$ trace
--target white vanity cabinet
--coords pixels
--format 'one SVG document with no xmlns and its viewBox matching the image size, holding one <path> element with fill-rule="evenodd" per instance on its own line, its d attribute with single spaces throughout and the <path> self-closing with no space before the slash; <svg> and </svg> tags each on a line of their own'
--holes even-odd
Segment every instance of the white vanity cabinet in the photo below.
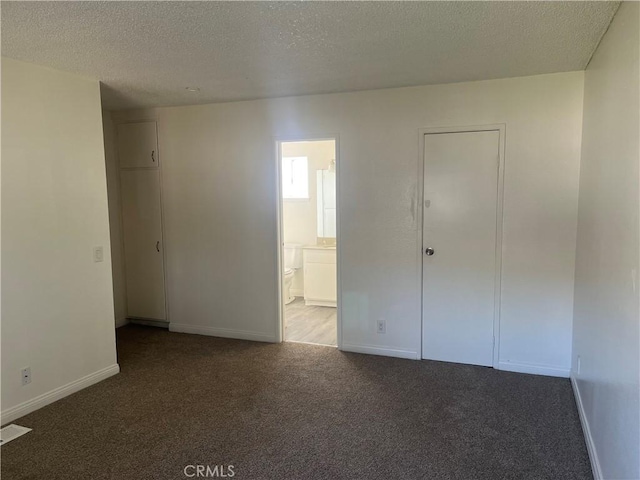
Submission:
<svg viewBox="0 0 640 480">
<path fill-rule="evenodd" d="M 304 247 L 303 252 L 304 286 L 304 294 L 305 304 L 309 305 L 333 307 L 337 307 L 337 272 L 336 249 L 322 246 L 312 247 Z"/>
</svg>

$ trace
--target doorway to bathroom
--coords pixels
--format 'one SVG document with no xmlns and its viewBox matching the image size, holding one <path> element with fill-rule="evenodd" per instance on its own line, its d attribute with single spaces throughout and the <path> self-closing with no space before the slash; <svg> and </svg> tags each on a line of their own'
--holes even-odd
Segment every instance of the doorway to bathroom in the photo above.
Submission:
<svg viewBox="0 0 640 480">
<path fill-rule="evenodd" d="M 279 200 L 279 273 L 281 325 L 281 337 L 283 341 L 338 346 L 338 239 L 337 150 L 335 137 L 309 140 L 277 141 Z"/>
</svg>

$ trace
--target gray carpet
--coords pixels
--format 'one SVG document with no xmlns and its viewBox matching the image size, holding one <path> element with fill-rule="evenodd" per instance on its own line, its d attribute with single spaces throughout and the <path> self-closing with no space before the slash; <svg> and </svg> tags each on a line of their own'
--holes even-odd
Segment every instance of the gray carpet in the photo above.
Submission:
<svg viewBox="0 0 640 480">
<path fill-rule="evenodd" d="M 586 479 L 592 476 L 569 380 L 502 372 L 486 368 L 343 353 L 330 347 L 295 344 L 277 345 L 173 333 L 148 327 L 128 326 L 118 330 L 120 374 L 16 421 L 35 430 L 2 447 L 2 479 L 185 479 L 184 466 L 193 464 L 234 466 L 235 479 Z"/>
</svg>

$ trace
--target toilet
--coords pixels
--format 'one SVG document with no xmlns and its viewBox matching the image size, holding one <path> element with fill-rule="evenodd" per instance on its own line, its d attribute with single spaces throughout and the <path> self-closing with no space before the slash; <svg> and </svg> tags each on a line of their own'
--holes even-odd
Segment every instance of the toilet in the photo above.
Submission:
<svg viewBox="0 0 640 480">
<path fill-rule="evenodd" d="M 288 304 L 294 301 L 295 297 L 291 295 L 291 287 L 296 271 L 302 267 L 302 244 L 290 243 L 285 243 L 283 251 L 284 257 L 283 286 L 282 290 L 283 296 L 283 304 Z"/>
</svg>

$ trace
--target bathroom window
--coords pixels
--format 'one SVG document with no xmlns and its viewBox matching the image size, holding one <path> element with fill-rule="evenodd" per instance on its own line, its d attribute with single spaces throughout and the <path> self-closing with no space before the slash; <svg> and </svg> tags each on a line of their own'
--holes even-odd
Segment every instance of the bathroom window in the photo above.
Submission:
<svg viewBox="0 0 640 480">
<path fill-rule="evenodd" d="M 308 163 L 308 157 L 282 157 L 282 193 L 283 199 L 309 199 L 309 186 Z"/>
</svg>

